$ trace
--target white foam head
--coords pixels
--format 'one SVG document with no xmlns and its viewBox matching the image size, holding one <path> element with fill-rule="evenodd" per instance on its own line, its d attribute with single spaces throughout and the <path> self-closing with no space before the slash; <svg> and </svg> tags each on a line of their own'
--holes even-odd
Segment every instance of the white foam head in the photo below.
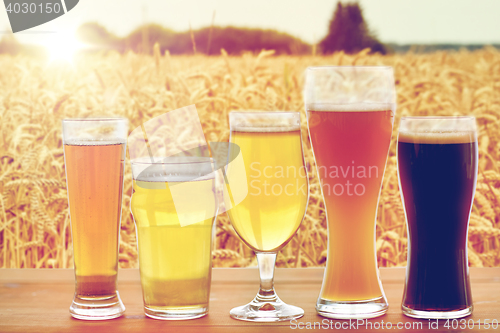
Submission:
<svg viewBox="0 0 500 333">
<path fill-rule="evenodd" d="M 98 146 L 111 145 L 115 145 L 126 144 L 125 140 L 118 138 L 109 138 L 105 139 L 73 139 L 67 140 L 63 143 L 66 145 L 79 146 Z"/>
<path fill-rule="evenodd" d="M 382 106 L 384 110 L 395 110 L 396 96 L 394 80 L 394 75 L 392 67 L 382 66 L 319 66 L 319 67 L 308 67 L 305 74 L 304 99 L 306 110 L 325 111 L 369 111 L 373 110 L 373 104 L 377 105 L 381 104 L 392 105 L 388 108 Z M 369 110 L 358 110 L 360 105 L 363 106 Z M 375 106 L 375 111 L 379 111 L 378 106 Z M 330 109 L 334 104 L 336 108 Z M 327 105 L 329 107 L 321 107 Z"/>
<path fill-rule="evenodd" d="M 418 132 L 414 133 L 406 132 L 400 132 L 398 138 L 399 142 L 413 143 L 428 144 L 448 144 L 467 143 L 474 142 L 477 140 L 474 132 L 470 131 L 452 132 L 434 132 Z"/>
<path fill-rule="evenodd" d="M 306 110 L 309 111 L 334 112 L 359 112 L 382 111 L 386 111 L 390 110 L 394 112 L 395 105 L 391 103 L 366 103 L 344 104 L 322 103 L 311 103 L 306 106 Z"/>
<path fill-rule="evenodd" d="M 128 127 L 128 120 L 125 118 L 73 118 L 62 120 L 62 130 L 64 144 L 77 145 L 100 145 L 121 144 L 126 142 Z"/>
<path fill-rule="evenodd" d="M 231 131 L 244 132 L 261 132 L 265 133 L 276 132 L 287 132 L 300 130 L 300 112 L 230 112 L 230 125 Z"/>
<path fill-rule="evenodd" d="M 149 182 L 184 182 L 188 181 L 212 179 L 214 178 L 213 162 L 211 158 L 199 157 L 167 157 L 162 159 L 156 158 L 152 161 L 148 158 L 141 157 L 131 161 L 133 179 L 135 180 Z"/>
<path fill-rule="evenodd" d="M 398 142 L 419 143 L 433 143 L 442 144 L 465 143 L 473 142 L 477 141 L 477 136 L 476 121 L 474 117 L 464 116 L 466 117 L 403 117 L 401 120 L 398 138 Z"/>
</svg>

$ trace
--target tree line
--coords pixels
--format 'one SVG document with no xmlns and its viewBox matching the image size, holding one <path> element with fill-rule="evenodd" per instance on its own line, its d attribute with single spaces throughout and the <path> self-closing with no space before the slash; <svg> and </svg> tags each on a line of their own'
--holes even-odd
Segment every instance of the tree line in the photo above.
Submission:
<svg viewBox="0 0 500 333">
<path fill-rule="evenodd" d="M 221 48 L 230 54 L 240 54 L 246 51 L 259 51 L 263 49 L 274 49 L 277 54 L 306 54 L 311 52 L 311 46 L 297 38 L 287 34 L 271 30 L 213 26 L 191 31 L 177 32 L 157 24 L 150 24 L 137 28 L 126 37 L 120 38 L 114 35 L 102 26 L 96 23 L 87 23 L 80 27 L 77 32 L 78 37 L 84 42 L 97 48 L 106 49 L 113 49 L 123 53 L 129 50 L 139 53 L 151 53 L 155 43 L 159 44 L 162 53 L 168 50 L 172 54 L 188 54 L 199 53 L 211 55 L 220 53 Z"/>
<path fill-rule="evenodd" d="M 220 54 L 220 50 L 224 49 L 228 54 L 240 54 L 245 51 L 259 52 L 263 49 L 274 49 L 277 54 L 309 54 L 313 52 L 325 54 L 341 51 L 348 53 L 355 53 L 366 48 L 370 48 L 372 52 L 386 53 L 387 49 L 369 29 L 364 19 L 361 8 L 358 3 L 346 3 L 338 2 L 329 25 L 327 34 L 318 45 L 311 45 L 291 35 L 272 30 L 211 26 L 193 31 L 177 32 L 156 24 L 150 24 L 138 28 L 124 38 L 119 38 L 97 23 L 87 23 L 78 30 L 79 37 L 85 42 L 103 47 L 112 48 L 121 52 L 128 50 L 144 53 L 152 53 L 152 45 L 158 43 L 162 52 L 168 51 L 172 54 L 201 53 L 208 54 Z"/>
<path fill-rule="evenodd" d="M 351 54 L 369 48 L 371 53 L 414 52 L 430 52 L 443 49 L 450 50 L 457 50 L 464 47 L 471 50 L 483 47 L 483 45 L 462 45 L 442 44 L 414 46 L 410 45 L 383 44 L 370 29 L 363 16 L 362 9 L 358 3 L 349 3 L 337 2 L 325 36 L 315 45 L 309 44 L 291 35 L 273 30 L 212 26 L 199 29 L 180 32 L 169 29 L 157 24 L 148 24 L 137 28 L 125 37 L 118 37 L 98 23 L 87 23 L 78 28 L 77 35 L 80 40 L 91 46 L 90 51 L 115 50 L 122 53 L 131 50 L 135 52 L 149 54 L 153 52 L 153 45 L 157 42 L 163 54 L 167 51 L 171 54 L 196 54 L 218 55 L 223 48 L 228 54 L 237 55 L 247 52 L 257 53 L 264 49 L 274 49 L 276 54 L 328 54 L 340 51 Z M 16 54 L 20 53 L 37 54 L 44 51 L 42 47 L 19 44 L 13 35 L 5 34 L 0 41 L 0 53 Z"/>
</svg>

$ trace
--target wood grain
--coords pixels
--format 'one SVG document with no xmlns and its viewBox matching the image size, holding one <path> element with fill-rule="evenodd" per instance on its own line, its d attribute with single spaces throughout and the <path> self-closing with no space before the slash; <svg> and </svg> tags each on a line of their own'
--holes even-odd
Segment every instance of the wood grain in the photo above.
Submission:
<svg viewBox="0 0 500 333">
<path fill-rule="evenodd" d="M 276 291 L 284 301 L 302 307 L 305 311 L 305 316 L 296 322 L 264 323 L 250 323 L 234 320 L 229 317 L 229 310 L 233 307 L 249 302 L 258 290 L 258 270 L 253 268 L 239 269 L 215 269 L 213 271 L 209 316 L 199 319 L 186 321 L 163 321 L 146 318 L 143 312 L 142 296 L 138 269 L 124 269 L 119 272 L 119 293 L 126 307 L 125 316 L 112 320 L 96 322 L 87 322 L 71 318 L 68 309 L 73 297 L 74 287 L 74 271 L 69 269 L 0 269 L 0 332 L 171 332 L 269 332 L 314 331 L 305 327 L 316 324 L 316 331 L 326 331 L 326 323 L 332 329 L 348 326 L 349 321 L 331 321 L 317 315 L 314 309 L 315 303 L 320 290 L 323 273 L 323 268 L 289 269 L 276 269 Z M 380 273 L 384 288 L 390 304 L 389 313 L 376 319 L 369 320 L 368 326 L 359 326 L 355 331 L 389 331 L 394 332 L 399 331 L 396 327 L 398 322 L 414 327 L 404 331 L 437 332 L 447 332 L 453 330 L 443 327 L 444 321 L 439 321 L 440 326 L 438 330 L 429 330 L 429 320 L 413 320 L 402 315 L 400 307 L 404 283 L 405 268 L 381 268 Z M 485 319 L 500 321 L 500 268 L 471 268 L 472 291 L 474 302 L 474 314 L 466 318 L 471 327 L 460 330 L 465 332 L 500 331 L 500 326 L 486 330 L 483 324 Z M 385 329 L 375 328 L 383 323 Z M 393 328 L 387 329 L 388 322 L 392 324 Z"/>
</svg>

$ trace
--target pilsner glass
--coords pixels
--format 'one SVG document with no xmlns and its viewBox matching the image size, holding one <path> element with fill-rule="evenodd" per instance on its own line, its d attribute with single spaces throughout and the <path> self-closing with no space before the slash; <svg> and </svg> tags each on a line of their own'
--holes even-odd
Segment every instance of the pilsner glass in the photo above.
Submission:
<svg viewBox="0 0 500 333">
<path fill-rule="evenodd" d="M 395 95 L 393 71 L 391 67 L 358 67 L 354 66 L 332 67 L 309 67 L 306 72 L 305 101 L 310 137 L 325 205 L 328 230 L 328 251 L 326 267 L 321 291 L 316 306 L 317 312 L 322 316 L 341 319 L 358 318 L 374 318 L 387 312 L 388 304 L 378 274 L 375 244 L 375 233 L 377 210 L 382 181 L 391 139 L 395 107 Z"/>
<path fill-rule="evenodd" d="M 117 290 L 118 257 L 125 151 L 128 126 L 128 120 L 121 118 L 86 118 L 84 119 L 66 119 L 62 121 L 65 165 L 70 216 L 72 232 L 76 284 L 74 300 L 70 308 L 71 315 L 77 319 L 94 320 L 112 319 L 121 316 L 125 310 Z"/>
<path fill-rule="evenodd" d="M 467 230 L 475 192 L 478 164 L 478 149 L 475 117 L 403 117 L 401 120 L 398 139 L 398 173 L 402 199 L 404 206 L 408 231 L 408 254 L 406 280 L 402 306 L 403 313 L 409 317 L 420 318 L 460 318 L 471 314 L 473 309 L 469 276 L 467 249 Z"/>
<path fill-rule="evenodd" d="M 288 320 L 303 316 L 304 312 L 301 308 L 286 304 L 275 294 L 273 282 L 275 262 L 278 251 L 289 242 L 299 227 L 304 217 L 308 199 L 308 181 L 303 156 L 300 127 L 300 114 L 296 112 L 230 112 L 230 142 L 234 144 L 230 148 L 229 156 L 232 161 L 240 151 L 243 159 L 246 175 L 242 175 L 236 166 L 230 164 L 227 169 L 227 181 L 224 196 L 227 207 L 235 206 L 227 211 L 233 227 L 244 242 L 256 253 L 260 276 L 260 289 L 253 301 L 246 305 L 235 308 L 230 311 L 231 317 L 241 320 L 266 322 Z M 239 204 L 234 205 L 233 193 L 243 193 L 241 188 L 248 185 L 248 194 Z"/>
<path fill-rule="evenodd" d="M 145 314 L 149 317 L 157 319 L 192 319 L 202 317 L 208 313 L 212 264 L 212 245 L 217 207 L 215 192 L 215 179 L 210 158 L 194 157 L 168 157 L 161 160 L 157 158 L 152 162 L 148 157 L 132 160 L 133 184 L 134 191 L 131 201 L 131 209 L 136 225 L 138 241 L 139 262 Z"/>
</svg>

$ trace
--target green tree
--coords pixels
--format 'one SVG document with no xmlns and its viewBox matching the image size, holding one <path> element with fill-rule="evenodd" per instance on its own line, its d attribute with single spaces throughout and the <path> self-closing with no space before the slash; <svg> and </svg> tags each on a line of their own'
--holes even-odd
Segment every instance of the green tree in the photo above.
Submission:
<svg viewBox="0 0 500 333">
<path fill-rule="evenodd" d="M 319 44 L 320 50 L 326 54 L 342 50 L 347 53 L 356 53 L 366 48 L 370 48 L 372 52 L 378 52 L 384 54 L 388 53 L 386 47 L 377 39 L 375 35 L 370 32 L 362 14 L 362 10 L 358 3 L 352 3 L 342 4 L 342 2 L 338 2 L 329 25 L 328 33 Z"/>
</svg>

